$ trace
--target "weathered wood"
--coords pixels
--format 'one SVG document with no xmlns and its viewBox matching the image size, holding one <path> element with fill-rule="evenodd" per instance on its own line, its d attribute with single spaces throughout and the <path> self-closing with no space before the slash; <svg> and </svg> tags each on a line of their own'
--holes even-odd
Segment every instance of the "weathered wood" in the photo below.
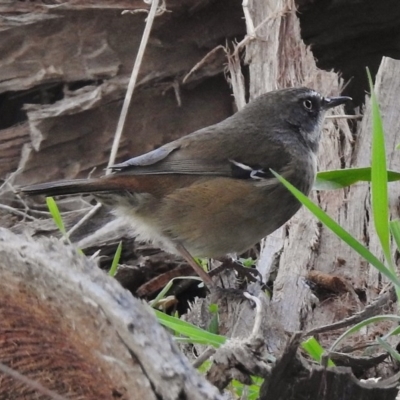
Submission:
<svg viewBox="0 0 400 400">
<path fill-rule="evenodd" d="M 148 6 L 141 1 L 128 2 L 122 1 L 107 2 L 68 1 L 53 7 L 44 4 L 17 2 L 1 5 L 0 38 L 0 91 L 7 101 L 7 118 L 0 120 L 0 128 L 26 121 L 24 114 L 26 109 L 33 151 L 26 137 L 14 145 L 13 151 L 23 152 L 24 157 L 16 184 L 22 184 L 68 177 L 86 176 L 97 166 L 100 174 L 107 164 L 109 153 L 128 79 L 142 35 L 146 13 L 142 12 L 120 14 L 122 9 L 143 10 Z M 143 153 L 192 131 L 219 121 L 231 115 L 233 109 L 228 85 L 223 76 L 225 58 L 220 52 L 218 57 L 208 57 L 196 72 L 187 76 L 190 70 L 213 49 L 228 39 L 233 40 L 244 33 L 240 2 L 225 1 L 211 7 L 208 1 L 193 1 L 186 2 L 168 1 L 167 10 L 156 18 L 139 77 L 118 155 L 119 160 Z M 12 163 L 5 163 L 0 166 L 1 176 L 16 170 L 14 158 Z M 9 151 L 0 146 L 0 159 L 9 158 Z"/>
<path fill-rule="evenodd" d="M 381 290 L 386 279 L 334 235 L 322 226 L 320 232 L 318 254 L 314 255 L 310 267 L 332 273 L 338 274 L 351 284 L 358 293 L 363 293 L 365 297 L 365 304 L 369 304 Z M 330 192 L 321 192 L 319 198 L 321 206 L 327 210 L 330 215 L 382 260 L 383 256 L 379 241 L 374 229 L 371 206 L 369 185 L 360 183 L 342 192 L 344 196 L 342 202 L 332 201 L 334 195 Z M 380 103 L 385 131 L 387 154 L 387 168 L 398 170 L 400 166 L 395 148 L 399 140 L 399 113 L 395 105 L 397 94 L 400 89 L 400 62 L 390 59 L 384 59 L 379 70 L 376 80 L 376 91 Z M 350 296 L 339 296 L 340 300 L 333 301 L 330 305 L 325 302 L 321 307 L 316 307 L 306 327 L 316 326 L 314 321 L 325 324 L 327 319 L 336 320 L 347 316 L 356 310 L 356 304 Z M 372 127 L 370 106 L 366 107 L 364 118 L 355 137 L 355 150 L 352 156 L 351 166 L 370 166 L 371 132 Z M 398 217 L 398 200 L 400 193 L 397 184 L 389 184 L 390 211 L 393 219 Z M 366 335 L 370 336 L 381 331 L 379 327 L 371 326 L 366 329 Z M 388 304 L 388 310 L 392 305 Z"/>
<path fill-rule="evenodd" d="M 1 131 L 0 140 L 0 176 L 4 176 L 11 171 L 15 171 L 18 167 L 21 160 L 21 150 L 25 144 L 29 143 L 30 140 L 29 133 L 30 135 L 29 126 L 26 122 L 22 124 L 16 125 Z"/>
<path fill-rule="evenodd" d="M 285 329 L 292 332 L 303 329 L 311 329 L 321 325 L 326 325 L 345 318 L 371 302 L 382 288 L 379 274 L 346 245 L 319 223 L 308 211 L 303 209 L 282 229 L 266 239 L 264 249 L 260 257 L 259 266 L 268 279 L 272 267 L 278 265 L 278 273 L 274 283 L 271 307 L 275 316 Z M 258 35 L 261 40 L 255 40 L 249 46 L 248 57 L 251 61 L 250 69 L 254 94 L 278 87 L 307 85 L 315 88 L 325 94 L 338 93 L 340 89 L 339 79 L 332 74 L 317 70 L 311 53 L 305 47 L 300 38 L 298 22 L 293 13 L 287 11 L 289 2 L 277 1 L 272 3 L 255 2 L 253 6 L 254 26 L 270 15 L 272 21 L 267 23 L 264 32 L 260 29 Z M 348 189 L 316 193 L 311 197 L 337 221 L 382 259 L 382 254 L 372 223 L 368 184 L 360 184 Z M 365 118 L 356 137 L 356 151 L 352 146 L 352 136 L 347 122 L 340 120 L 326 122 L 318 160 L 320 170 L 370 165 L 370 112 L 368 108 Z M 387 135 L 388 167 L 398 169 L 393 155 L 395 146 L 399 141 L 397 137 L 399 119 L 394 98 L 398 92 L 400 82 L 395 60 L 386 60 L 382 65 L 377 80 L 378 99 L 382 97 L 383 118 L 388 117 Z M 305 280 L 310 270 L 338 276 L 345 282 L 349 290 L 331 296 L 320 303 Z M 391 208 L 393 216 L 397 216 L 398 193 L 391 184 Z M 370 326 L 367 330 L 367 335 L 351 339 L 348 343 L 373 336 L 381 332 L 382 327 Z M 323 335 L 319 338 L 327 345 L 335 337 Z M 286 16 L 281 17 L 286 9 Z"/>
<path fill-rule="evenodd" d="M 251 60 L 250 69 L 253 78 L 251 87 L 254 94 L 288 86 L 310 86 L 324 94 L 337 94 L 340 90 L 338 78 L 332 73 L 318 70 L 312 55 L 301 40 L 298 20 L 294 11 L 294 3 L 278 0 L 270 3 L 255 2 L 252 11 L 255 26 L 270 15 L 270 20 L 257 34 L 258 39 L 251 43 L 247 52 L 247 58 Z M 306 210 L 301 210 L 285 227 L 277 231 L 265 240 L 263 251 L 260 256 L 259 266 L 264 272 L 267 281 L 272 266 L 278 262 L 279 271 L 274 284 L 273 305 L 279 319 L 287 330 L 296 331 L 302 328 L 312 309 L 313 297 L 310 289 L 304 282 L 306 271 L 310 269 L 318 247 L 320 225 Z M 344 132 L 341 143 L 339 131 L 331 120 L 325 124 L 319 159 L 319 168 L 323 170 L 329 168 L 340 168 L 340 155 L 344 163 L 350 158 L 349 128 L 343 124 Z M 332 194 L 334 201 L 338 202 L 342 195 L 337 191 Z M 334 111 L 340 113 L 340 109 Z"/>
<path fill-rule="evenodd" d="M 365 400 L 395 400 L 398 390 L 396 387 L 397 383 L 398 375 L 394 379 L 390 379 L 376 383 L 377 382 L 361 382 L 356 379 L 349 368 L 339 367 L 334 367 L 326 368 L 322 366 L 309 365 L 307 361 L 296 355 L 298 347 L 301 341 L 301 335 L 294 335 L 288 344 L 280 360 L 278 360 L 272 369 L 268 377 L 263 384 L 260 393 L 260 400 L 276 399 L 277 400 L 293 400 L 304 399 L 315 400 L 319 399 L 324 400 L 350 399 Z"/>
<path fill-rule="evenodd" d="M 193 399 L 223 399 L 216 389 L 193 369 L 186 358 L 180 353 L 169 334 L 159 325 L 148 307 L 99 269 L 94 261 L 89 260 L 59 241 L 45 239 L 38 241 L 0 229 L 0 279 L 2 283 L 0 294 L 0 361 L 51 389 L 69 398 L 106 399 L 152 399 L 159 398 L 174 400 L 178 398 Z M 0 398 L 14 398 L 36 398 L 35 391 L 8 377 L 2 377 L 0 388 Z"/>
</svg>

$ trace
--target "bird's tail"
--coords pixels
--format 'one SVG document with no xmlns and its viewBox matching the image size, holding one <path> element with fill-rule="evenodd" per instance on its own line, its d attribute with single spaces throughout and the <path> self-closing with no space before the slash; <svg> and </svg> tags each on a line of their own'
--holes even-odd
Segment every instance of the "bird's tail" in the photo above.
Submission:
<svg viewBox="0 0 400 400">
<path fill-rule="evenodd" d="M 52 196 L 65 195 L 80 194 L 95 193 L 109 191 L 110 187 L 106 187 L 104 179 L 79 179 L 75 180 L 70 180 L 56 181 L 26 186 L 18 188 L 18 192 L 29 195 L 39 195 Z"/>
</svg>

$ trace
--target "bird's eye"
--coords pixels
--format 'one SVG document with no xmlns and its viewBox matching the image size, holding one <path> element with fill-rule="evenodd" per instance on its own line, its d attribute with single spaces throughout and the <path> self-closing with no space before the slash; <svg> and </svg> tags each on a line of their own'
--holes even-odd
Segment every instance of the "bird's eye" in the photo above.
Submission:
<svg viewBox="0 0 400 400">
<path fill-rule="evenodd" d="M 303 106 L 304 106 L 306 110 L 311 111 L 313 108 L 313 104 L 311 100 L 308 99 L 303 101 Z"/>
</svg>

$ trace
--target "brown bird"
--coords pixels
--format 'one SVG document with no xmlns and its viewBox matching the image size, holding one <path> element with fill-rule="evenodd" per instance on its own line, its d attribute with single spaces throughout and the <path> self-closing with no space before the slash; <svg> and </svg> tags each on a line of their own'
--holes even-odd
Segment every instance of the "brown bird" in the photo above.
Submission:
<svg viewBox="0 0 400 400">
<path fill-rule="evenodd" d="M 316 160 L 325 110 L 352 100 L 348 97 L 327 98 L 308 88 L 294 88 L 270 92 L 260 96 L 234 115 L 219 123 L 199 130 L 147 153 L 111 167 L 114 173 L 103 178 L 70 180 L 38 184 L 21 188 L 21 192 L 31 195 L 42 194 L 50 196 L 92 193 L 103 203 L 114 208 L 116 213 L 129 219 L 139 239 L 153 242 L 171 253 L 177 253 L 184 257 L 206 283 L 212 284 L 210 276 L 196 263 L 192 256 L 216 258 L 227 254 L 243 252 L 288 221 L 300 209 L 300 204 L 272 174 L 271 169 L 280 174 L 305 194 L 310 193 L 316 173 Z"/>
</svg>

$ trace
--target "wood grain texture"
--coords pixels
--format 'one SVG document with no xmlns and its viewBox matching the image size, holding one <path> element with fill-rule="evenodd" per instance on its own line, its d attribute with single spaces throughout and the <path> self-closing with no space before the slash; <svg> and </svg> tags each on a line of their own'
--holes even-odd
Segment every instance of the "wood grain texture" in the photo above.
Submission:
<svg viewBox="0 0 400 400">
<path fill-rule="evenodd" d="M 147 8 L 142 1 L 85 2 L 79 1 L 68 1 L 54 8 L 40 3 L 18 3 L 0 5 L 0 52 L 2 56 L 0 63 L 0 130 L 20 123 L 29 124 L 30 138 L 24 136 L 12 149 L 23 154 L 18 183 L 23 184 L 61 178 L 85 177 L 97 166 L 99 176 L 106 165 L 125 90 L 142 34 L 146 14 L 142 12 L 120 14 L 123 9 L 137 10 Z M 192 1 L 184 2 L 168 1 L 168 11 L 157 17 L 145 55 L 119 151 L 118 161 L 149 151 L 163 144 L 200 128 L 220 121 L 232 114 L 233 109 L 228 86 L 223 76 L 225 56 L 209 58 L 192 74 L 184 80 L 189 71 L 211 51 L 225 41 L 240 38 L 244 31 L 244 26 L 241 22 L 241 7 L 238 1 L 228 7 L 222 2 L 213 6 L 212 13 L 208 1 Z M 18 161 L 16 156 L 10 163 L 0 165 L 1 177 L 16 170 Z M 0 159 L 10 156 L 9 150 L 0 146 Z"/>
<path fill-rule="evenodd" d="M 95 262 L 79 255 L 75 250 L 54 239 L 36 241 L 0 228 L 0 273 L 2 284 L 0 313 L 2 317 L 0 360 L 33 379 L 69 398 L 101 399 L 171 399 L 184 398 L 190 400 L 223 400 L 217 390 L 194 370 L 188 361 L 178 350 L 171 337 L 158 323 L 148 308 L 97 267 Z M 38 398 L 33 391 L 17 382 L 2 378 L 0 397 L 27 393 L 28 398 Z M 15 351 L 6 353 L 12 344 Z"/>
</svg>

